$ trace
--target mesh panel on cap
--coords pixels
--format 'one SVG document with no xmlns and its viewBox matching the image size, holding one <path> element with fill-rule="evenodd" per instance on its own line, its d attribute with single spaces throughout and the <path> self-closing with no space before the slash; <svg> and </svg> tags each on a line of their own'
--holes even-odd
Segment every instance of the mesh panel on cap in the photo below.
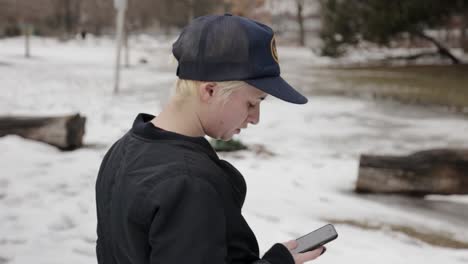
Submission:
<svg viewBox="0 0 468 264">
<path fill-rule="evenodd" d="M 184 29 L 179 38 L 173 45 L 173 52 L 179 62 L 179 66 L 177 71 L 177 75 L 182 78 L 207 81 L 217 81 L 240 80 L 249 78 L 252 73 L 252 67 L 249 55 L 249 40 L 248 33 L 243 23 L 238 17 L 224 16 L 207 16 L 197 18 Z"/>
<path fill-rule="evenodd" d="M 174 54 L 178 60 L 189 61 L 196 62 L 200 51 L 199 46 L 203 29 L 203 25 L 204 25 L 215 18 L 206 16 L 197 18 L 194 22 L 186 26 L 173 46 Z"/>
<path fill-rule="evenodd" d="M 239 22 L 234 20 L 229 17 L 220 17 L 210 22 L 211 23 L 206 26 L 210 28 L 205 37 L 204 57 L 203 58 L 205 63 L 218 63 L 222 62 L 227 63 L 248 63 L 249 55 L 249 46 L 248 37 L 246 34 L 246 30 L 242 28 L 243 26 Z"/>
</svg>

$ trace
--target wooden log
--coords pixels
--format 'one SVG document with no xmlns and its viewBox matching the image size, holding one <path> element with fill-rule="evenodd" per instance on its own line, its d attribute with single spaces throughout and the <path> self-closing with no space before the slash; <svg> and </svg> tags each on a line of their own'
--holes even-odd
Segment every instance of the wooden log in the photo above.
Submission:
<svg viewBox="0 0 468 264">
<path fill-rule="evenodd" d="M 396 193 L 419 196 L 430 194 L 440 194 L 444 195 L 455 194 L 468 194 L 468 150 L 464 149 L 435 149 L 425 151 L 417 152 L 408 156 L 383 156 L 361 155 L 358 176 L 355 191 L 359 193 Z"/>
<path fill-rule="evenodd" d="M 47 143 L 63 150 L 72 150 L 81 147 L 83 144 L 83 136 L 85 132 L 85 126 L 86 118 L 78 114 L 69 115 L 56 117 L 48 117 L 8 116 L 0 117 L 0 137 L 10 134 L 18 135 L 22 137 Z"/>
</svg>

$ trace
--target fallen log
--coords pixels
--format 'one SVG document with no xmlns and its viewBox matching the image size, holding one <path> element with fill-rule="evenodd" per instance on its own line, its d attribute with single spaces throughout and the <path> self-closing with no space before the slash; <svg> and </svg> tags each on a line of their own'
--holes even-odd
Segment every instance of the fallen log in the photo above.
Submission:
<svg viewBox="0 0 468 264">
<path fill-rule="evenodd" d="M 437 149 L 418 152 L 407 156 L 385 156 L 361 155 L 359 167 L 358 178 L 356 184 L 355 191 L 359 193 L 396 193 L 419 196 L 430 194 L 439 194 L 443 195 L 456 194 L 468 194 L 468 150 L 464 149 Z"/>
<path fill-rule="evenodd" d="M 80 147 L 84 144 L 82 139 L 85 132 L 85 126 L 86 118 L 78 114 L 69 115 L 56 117 L 31 117 L 23 116 L 19 117 L 15 116 L 6 116 L 0 117 L 0 137 L 10 134 L 18 135 L 25 138 L 44 142 L 57 147 L 63 150 L 72 150 Z"/>
</svg>

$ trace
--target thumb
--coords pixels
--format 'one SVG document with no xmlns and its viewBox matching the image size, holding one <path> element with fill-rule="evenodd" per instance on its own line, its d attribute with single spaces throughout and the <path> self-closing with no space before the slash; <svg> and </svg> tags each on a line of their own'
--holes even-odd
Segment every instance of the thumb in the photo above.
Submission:
<svg viewBox="0 0 468 264">
<path fill-rule="evenodd" d="M 295 249 L 298 245 L 297 241 L 295 240 L 289 240 L 291 241 L 284 242 L 283 245 L 284 245 L 290 250 L 291 250 Z"/>
</svg>

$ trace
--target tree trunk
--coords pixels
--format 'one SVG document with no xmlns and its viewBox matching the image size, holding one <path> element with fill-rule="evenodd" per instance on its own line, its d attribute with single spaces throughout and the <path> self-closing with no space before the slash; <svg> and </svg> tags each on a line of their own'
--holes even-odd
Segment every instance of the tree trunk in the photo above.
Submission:
<svg viewBox="0 0 468 264">
<path fill-rule="evenodd" d="M 30 52 L 30 37 L 32 33 L 32 27 L 29 23 L 25 23 L 23 26 L 23 28 L 25 39 L 25 56 L 26 58 L 30 58 L 31 57 Z"/>
<path fill-rule="evenodd" d="M 93 19 L 94 25 L 94 34 L 97 36 L 101 36 L 102 32 L 103 25 L 102 24 L 103 19 L 102 18 L 103 15 L 102 14 L 104 11 L 101 4 L 101 0 L 96 0 L 95 2 L 94 0 L 95 8 L 95 15 Z"/>
<path fill-rule="evenodd" d="M 65 39 L 67 39 L 72 35 L 73 17 L 72 13 L 71 0 L 63 0 L 64 2 L 64 15 L 63 19 L 64 19 L 65 35 Z"/>
<path fill-rule="evenodd" d="M 129 68 L 130 66 L 129 42 L 129 32 L 130 30 L 128 25 L 127 25 L 125 26 L 124 27 L 124 63 L 124 67 Z"/>
<path fill-rule="evenodd" d="M 0 137 L 10 134 L 15 134 L 27 138 L 47 143 L 57 147 L 63 150 L 72 150 L 82 146 L 82 139 L 85 132 L 85 126 L 86 118 L 79 115 L 78 113 L 74 115 L 70 115 L 58 117 L 21 117 L 7 116 L 0 117 Z"/>
<path fill-rule="evenodd" d="M 460 64 L 461 62 L 458 58 L 453 55 L 447 48 L 435 39 L 425 34 L 421 31 L 413 31 L 412 33 L 421 38 L 429 41 L 433 43 L 437 48 L 440 55 L 449 58 L 452 62 L 454 64 Z"/>
<path fill-rule="evenodd" d="M 299 28 L 299 45 L 301 46 L 305 46 L 305 33 L 304 24 L 303 11 L 304 1 L 302 0 L 296 0 L 297 12 L 297 20 Z"/>
<path fill-rule="evenodd" d="M 461 48 L 462 48 L 464 52 L 468 52 L 468 33 L 467 35 L 468 27 L 468 12 L 466 12 L 466 13 L 463 17 L 463 22 L 461 28 L 461 33 L 460 40 Z"/>
<path fill-rule="evenodd" d="M 412 195 L 441 194 L 445 195 L 454 194 L 468 194 L 468 150 L 464 149 L 455 150 L 445 149 L 438 149 L 434 150 L 422 151 L 408 156 L 381 156 L 361 155 L 358 176 L 355 191 L 367 193 L 396 193 Z"/>
<path fill-rule="evenodd" d="M 188 18 L 188 22 L 191 22 L 194 18 L 194 8 L 195 10 L 194 0 L 189 0 L 188 3 L 189 11 Z"/>
</svg>

